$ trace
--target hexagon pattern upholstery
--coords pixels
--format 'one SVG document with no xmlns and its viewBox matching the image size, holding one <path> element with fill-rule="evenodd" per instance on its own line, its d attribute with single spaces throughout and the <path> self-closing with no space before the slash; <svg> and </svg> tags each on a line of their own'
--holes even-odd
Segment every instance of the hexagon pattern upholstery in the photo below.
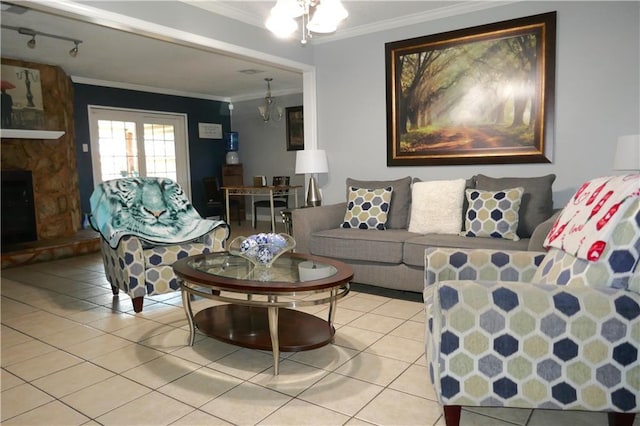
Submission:
<svg viewBox="0 0 640 426">
<path fill-rule="evenodd" d="M 188 256 L 224 250 L 223 244 L 228 236 L 228 228 L 224 226 L 219 226 L 206 234 L 196 241 L 182 244 L 144 248 L 141 240 L 134 236 L 126 236 L 121 239 L 119 245 L 114 249 L 103 239 L 101 246 L 101 250 L 106 276 L 112 287 L 115 296 L 121 290 L 128 294 L 133 300 L 134 312 L 141 312 L 143 305 L 143 297 L 147 295 L 156 295 L 179 290 L 179 285 L 171 265 L 177 260 Z"/>
<path fill-rule="evenodd" d="M 371 189 L 350 187 L 348 197 L 348 201 L 347 210 L 341 227 L 346 228 L 369 229 L 385 230 L 389 211 L 393 188 L 389 187 L 377 189 Z"/>
<path fill-rule="evenodd" d="M 459 422 L 459 406 L 495 406 L 636 413 L 640 411 L 640 293 L 640 197 L 636 195 L 628 208 L 618 219 L 601 256 L 595 261 L 584 260 L 553 247 L 547 253 L 429 248 L 425 253 L 426 355 L 431 381 L 444 408 L 447 425 Z M 629 421 L 633 424 L 633 415 L 615 414 Z"/>
</svg>

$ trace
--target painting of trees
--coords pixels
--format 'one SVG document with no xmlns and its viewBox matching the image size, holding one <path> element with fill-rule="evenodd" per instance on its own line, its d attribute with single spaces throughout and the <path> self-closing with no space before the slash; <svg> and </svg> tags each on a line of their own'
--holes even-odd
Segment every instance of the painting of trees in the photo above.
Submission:
<svg viewBox="0 0 640 426">
<path fill-rule="evenodd" d="M 554 76 L 555 43 L 549 40 L 551 34 L 555 35 L 555 12 L 515 21 L 527 20 L 526 25 L 512 21 L 400 42 L 397 48 L 387 46 L 388 120 L 394 127 L 389 131 L 388 164 L 401 165 L 425 164 L 458 164 L 500 162 L 511 159 L 515 162 L 548 162 L 543 151 L 545 115 L 553 98 L 553 85 L 547 81 Z M 543 16 L 534 23 L 528 21 Z"/>
</svg>

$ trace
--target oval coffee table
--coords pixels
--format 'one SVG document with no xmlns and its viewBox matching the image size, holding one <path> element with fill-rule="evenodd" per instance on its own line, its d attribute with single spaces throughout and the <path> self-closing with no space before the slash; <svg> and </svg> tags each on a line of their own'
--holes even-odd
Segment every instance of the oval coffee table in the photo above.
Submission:
<svg viewBox="0 0 640 426">
<path fill-rule="evenodd" d="M 348 294 L 353 274 L 351 267 L 342 262 L 317 256 L 293 253 L 287 253 L 278 258 L 270 268 L 257 267 L 245 259 L 222 251 L 185 258 L 174 263 L 173 268 L 180 282 L 183 304 L 188 319 L 190 331 L 189 344 L 193 347 L 196 327 L 208 336 L 229 343 L 253 349 L 272 350 L 275 376 L 279 373 L 279 351 L 289 352 L 309 350 L 323 346 L 333 341 L 335 330 L 333 326 L 337 301 Z M 190 295 L 221 301 L 228 303 L 206 308 L 193 315 Z M 322 304 L 329 304 L 328 320 L 292 308 Z"/>
</svg>

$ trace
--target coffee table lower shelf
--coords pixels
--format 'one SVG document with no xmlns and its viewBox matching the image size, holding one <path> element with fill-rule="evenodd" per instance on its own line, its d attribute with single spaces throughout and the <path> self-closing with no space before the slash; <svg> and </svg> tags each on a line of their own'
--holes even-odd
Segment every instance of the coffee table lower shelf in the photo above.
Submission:
<svg viewBox="0 0 640 426">
<path fill-rule="evenodd" d="M 267 308 L 229 304 L 214 306 L 195 313 L 194 320 L 196 327 L 208 336 L 221 341 L 248 348 L 272 351 L 272 346 L 269 325 Z M 278 325 L 279 351 L 292 352 L 309 350 L 321 347 L 331 342 L 336 330 L 327 321 L 304 312 L 283 308 L 278 308 Z"/>
</svg>

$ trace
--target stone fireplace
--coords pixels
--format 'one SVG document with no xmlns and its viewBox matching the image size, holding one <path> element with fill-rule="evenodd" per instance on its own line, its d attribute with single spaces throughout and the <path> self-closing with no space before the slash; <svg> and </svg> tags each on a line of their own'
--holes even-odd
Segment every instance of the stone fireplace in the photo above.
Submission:
<svg viewBox="0 0 640 426">
<path fill-rule="evenodd" d="M 78 179 L 76 166 L 73 97 L 73 87 L 70 78 L 58 67 L 2 58 L 2 64 L 39 70 L 42 89 L 44 116 L 44 130 L 60 130 L 66 132 L 60 138 L 50 140 L 40 139 L 2 138 L 0 169 L 4 172 L 9 171 L 31 172 L 32 179 L 33 205 L 37 241 L 73 236 L 80 227 L 81 219 Z M 2 222 L 5 227 L 5 206 L 2 205 Z"/>
</svg>

